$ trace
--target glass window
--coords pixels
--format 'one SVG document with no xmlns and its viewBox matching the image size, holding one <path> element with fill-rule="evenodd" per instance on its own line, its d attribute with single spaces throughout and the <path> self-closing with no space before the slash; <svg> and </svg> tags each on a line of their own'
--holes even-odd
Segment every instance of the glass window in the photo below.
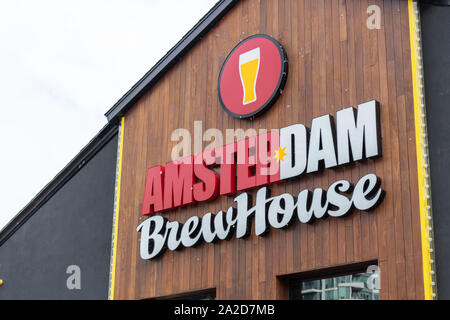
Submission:
<svg viewBox="0 0 450 320">
<path fill-rule="evenodd" d="M 314 280 L 302 279 L 296 279 L 290 280 L 289 285 L 290 295 L 291 299 L 310 300 L 379 300 L 379 290 L 375 289 L 369 284 L 370 278 L 373 274 L 364 272 L 360 272 L 358 273 L 352 273 L 331 277 L 325 275 L 319 279 L 315 278 Z"/>
</svg>

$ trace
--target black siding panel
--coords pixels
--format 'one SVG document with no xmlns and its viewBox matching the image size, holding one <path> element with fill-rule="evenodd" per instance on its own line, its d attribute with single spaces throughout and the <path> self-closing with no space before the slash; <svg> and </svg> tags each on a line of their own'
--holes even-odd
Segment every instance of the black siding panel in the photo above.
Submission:
<svg viewBox="0 0 450 320">
<path fill-rule="evenodd" d="M 441 7 L 422 4 L 421 9 L 424 75 L 426 98 L 431 175 L 432 199 L 434 222 L 435 250 L 438 292 L 438 298 L 443 299 L 450 299 L 450 207 L 449 194 L 450 172 L 450 7 Z"/>
<path fill-rule="evenodd" d="M 19 228 L 0 248 L 0 279 L 4 279 L 4 284 L 0 288 L 0 299 L 106 299 L 108 288 L 115 178 L 117 147 L 117 133 L 95 156 L 50 199 Z M 68 290 L 66 284 L 67 279 L 70 275 L 65 273 L 68 265 L 78 265 L 81 269 L 81 290 Z"/>
</svg>

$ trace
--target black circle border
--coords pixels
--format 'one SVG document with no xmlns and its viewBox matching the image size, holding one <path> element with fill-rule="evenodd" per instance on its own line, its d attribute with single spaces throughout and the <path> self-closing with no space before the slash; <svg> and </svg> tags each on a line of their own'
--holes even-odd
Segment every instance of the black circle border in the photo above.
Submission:
<svg viewBox="0 0 450 320">
<path fill-rule="evenodd" d="M 227 113 L 236 118 L 242 119 L 246 119 L 250 118 L 250 120 L 270 109 L 270 107 L 274 104 L 281 94 L 284 88 L 287 78 L 289 69 L 287 53 L 281 44 L 276 40 L 270 36 L 263 34 L 255 34 L 239 42 L 232 50 L 228 55 L 223 64 L 221 68 L 218 80 L 218 84 L 217 88 L 219 101 L 222 107 Z M 227 108 L 222 99 L 220 92 L 220 86 L 222 74 L 223 70 L 234 51 L 238 48 L 244 43 L 253 38 L 265 38 L 271 41 L 277 47 L 280 54 L 281 62 L 282 65 L 279 79 L 276 87 L 273 92 L 271 96 L 263 106 L 256 110 L 251 113 L 242 115 L 234 113 Z"/>
</svg>

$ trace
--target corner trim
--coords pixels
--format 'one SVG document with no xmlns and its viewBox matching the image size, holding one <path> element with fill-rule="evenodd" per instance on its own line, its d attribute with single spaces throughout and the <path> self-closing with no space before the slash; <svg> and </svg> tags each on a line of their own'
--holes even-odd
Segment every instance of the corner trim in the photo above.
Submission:
<svg viewBox="0 0 450 320">
<path fill-rule="evenodd" d="M 425 300 L 433 300 L 437 298 L 436 282 L 434 258 L 434 241 L 432 225 L 431 190 L 430 183 L 428 151 L 428 141 L 426 125 L 426 111 L 424 95 L 423 75 L 423 71 L 421 51 L 421 41 L 420 20 L 418 6 L 416 0 L 408 0 L 409 23 L 410 35 L 411 54 L 413 89 L 416 149 L 417 163 L 420 219 L 422 252 L 422 258 L 424 289 L 424 296 Z"/>
<path fill-rule="evenodd" d="M 109 280 L 108 300 L 114 300 L 115 278 L 117 251 L 118 220 L 119 216 L 120 196 L 121 179 L 122 163 L 123 147 L 124 127 L 124 122 L 125 118 L 122 116 L 119 131 L 118 148 L 117 155 L 116 179 L 115 188 L 114 205 L 113 224 L 112 236 L 111 251 L 111 259 Z"/>
</svg>

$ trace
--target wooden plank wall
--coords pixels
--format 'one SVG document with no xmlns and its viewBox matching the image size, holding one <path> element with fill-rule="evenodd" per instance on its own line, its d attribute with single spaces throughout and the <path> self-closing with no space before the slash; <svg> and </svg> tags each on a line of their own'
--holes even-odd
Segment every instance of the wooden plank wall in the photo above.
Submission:
<svg viewBox="0 0 450 320">
<path fill-rule="evenodd" d="M 381 271 L 381 299 L 423 299 L 423 290 L 412 89 L 407 0 L 246 0 L 240 2 L 125 115 L 125 126 L 115 294 L 115 299 L 143 299 L 208 288 L 216 288 L 218 299 L 236 298 L 263 299 L 286 298 L 286 286 L 275 276 L 374 259 L 378 260 Z M 177 128 L 186 128 L 193 132 L 194 120 L 203 120 L 203 128 L 278 128 L 296 123 L 310 126 L 312 118 L 328 113 L 334 115 L 337 110 L 374 99 L 381 103 L 382 141 L 383 154 L 381 158 L 325 171 L 273 186 L 272 194 L 295 193 L 304 188 L 327 187 L 337 179 L 347 179 L 355 183 L 364 174 L 374 171 L 381 179 L 387 196 L 381 206 L 371 213 L 356 212 L 345 218 L 320 220 L 311 225 L 296 223 L 287 230 L 273 230 L 264 238 L 253 235 L 245 240 L 234 239 L 174 252 L 167 251 L 160 259 L 146 261 L 139 258 L 139 235 L 135 228 L 144 219 L 140 215 L 146 168 L 169 161 L 172 147 L 171 132 Z M 216 86 L 221 65 L 230 51 L 241 40 L 256 33 L 265 33 L 277 39 L 286 49 L 290 65 L 289 75 L 283 95 L 268 112 L 252 121 L 235 119 L 226 114 L 219 105 Z M 234 197 L 219 197 L 215 201 L 163 213 L 170 220 L 185 221 L 188 217 L 228 209 Z M 377 4 L 382 9 L 382 27 L 379 31 L 366 28 L 367 6 Z"/>
</svg>

